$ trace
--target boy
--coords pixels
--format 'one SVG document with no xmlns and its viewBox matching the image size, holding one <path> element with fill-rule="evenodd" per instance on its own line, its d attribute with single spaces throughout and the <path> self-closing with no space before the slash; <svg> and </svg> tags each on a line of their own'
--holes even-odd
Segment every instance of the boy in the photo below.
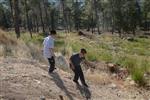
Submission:
<svg viewBox="0 0 150 100">
<path fill-rule="evenodd" d="M 52 73 L 54 71 L 55 67 L 55 60 L 54 47 L 54 38 L 56 34 L 56 31 L 51 31 L 50 33 L 52 34 L 50 34 L 44 39 L 43 44 L 44 45 L 43 52 L 44 57 L 47 58 L 50 66 L 49 69 L 49 73 Z"/>
<path fill-rule="evenodd" d="M 75 75 L 73 80 L 76 84 L 80 84 L 78 82 L 79 77 L 83 86 L 84 84 L 85 87 L 89 87 L 88 86 L 85 81 L 84 75 L 80 64 L 84 59 L 85 61 L 85 54 L 88 52 L 84 49 L 82 49 L 79 51 L 81 52 L 74 55 L 73 54 L 70 58 L 70 67 L 73 71 Z"/>
</svg>

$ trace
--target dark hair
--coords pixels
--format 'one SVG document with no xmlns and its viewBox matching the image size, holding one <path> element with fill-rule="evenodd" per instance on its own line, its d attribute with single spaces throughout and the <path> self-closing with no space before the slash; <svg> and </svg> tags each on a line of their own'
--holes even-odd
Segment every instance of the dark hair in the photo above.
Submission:
<svg viewBox="0 0 150 100">
<path fill-rule="evenodd" d="M 87 53 L 86 49 L 82 48 L 80 51 L 81 53 L 86 54 Z"/>
<path fill-rule="evenodd" d="M 56 35 L 56 31 L 55 30 L 51 30 L 50 33 L 50 35 Z"/>
</svg>

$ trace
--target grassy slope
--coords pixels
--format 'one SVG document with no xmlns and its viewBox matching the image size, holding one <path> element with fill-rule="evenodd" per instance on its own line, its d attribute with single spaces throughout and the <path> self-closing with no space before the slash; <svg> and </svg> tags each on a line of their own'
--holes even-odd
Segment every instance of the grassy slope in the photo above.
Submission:
<svg viewBox="0 0 150 100">
<path fill-rule="evenodd" d="M 78 36 L 78 35 L 71 33 L 69 34 L 59 33 L 57 36 L 55 43 L 56 47 L 56 51 L 61 53 L 67 56 L 70 56 L 72 53 L 77 52 L 81 49 L 79 48 L 86 48 L 88 52 L 87 56 L 88 60 L 95 61 L 103 61 L 110 62 L 114 63 L 119 64 L 123 67 L 125 67 L 129 69 L 134 80 L 138 82 L 142 81 L 143 83 L 143 74 L 146 72 L 150 72 L 150 39 L 140 38 L 135 38 L 135 41 L 131 42 L 126 40 L 121 39 L 118 37 L 107 34 L 104 34 L 95 36 L 94 35 L 92 39 L 87 38 Z M 30 50 L 27 51 L 33 51 L 30 53 L 32 57 L 41 61 L 43 56 L 39 55 L 41 52 L 40 50 L 42 49 L 42 42 L 44 38 L 45 37 L 41 34 L 34 34 L 32 39 L 28 36 L 30 35 L 25 33 L 21 35 L 21 39 L 17 41 L 18 45 L 20 42 L 23 43 L 22 40 L 23 40 Z M 16 39 L 12 40 L 10 38 L 10 41 L 16 41 Z M 12 35 L 12 34 L 15 35 L 13 33 L 9 33 Z M 5 43 L 4 39 L 3 42 Z"/>
<path fill-rule="evenodd" d="M 81 49 L 79 48 L 86 48 L 88 52 L 87 56 L 88 60 L 95 61 L 103 61 L 116 63 L 121 65 L 121 66 L 129 68 L 129 69 L 135 67 L 140 67 L 145 68 L 145 69 L 150 71 L 150 39 L 142 38 L 135 38 L 135 41 L 131 42 L 127 40 L 120 39 L 119 37 L 110 35 L 108 34 L 104 34 L 95 36 L 94 35 L 92 39 L 84 38 L 86 37 L 81 37 L 77 35 L 72 33 L 68 34 L 67 35 L 63 33 L 59 33 L 56 38 L 55 44 L 56 46 L 56 51 L 61 53 L 67 56 L 70 56 L 72 53 L 77 52 Z M 26 40 L 26 43 L 30 43 L 31 42 L 42 48 L 42 42 L 44 38 L 45 37 L 40 34 L 41 35 L 34 35 L 33 39 L 30 39 L 27 34 L 24 34 L 22 37 L 25 42 Z"/>
<path fill-rule="evenodd" d="M 116 64 L 120 64 L 123 67 L 127 67 L 130 72 L 133 79 L 140 84 L 144 84 L 144 80 L 145 81 L 143 76 L 145 72 L 150 72 L 150 39 L 142 38 L 135 38 L 135 40 L 131 42 L 131 41 L 121 39 L 118 37 L 106 34 L 105 34 L 98 36 L 93 36 L 93 39 L 90 39 L 83 37 L 78 36 L 74 34 L 68 34 L 67 36 L 62 34 L 59 34 L 59 39 L 56 39 L 56 45 L 58 50 L 65 54 L 70 55 L 74 52 L 78 52 L 80 49 L 81 48 L 86 48 L 88 51 L 87 58 L 92 61 L 102 61 L 111 62 Z"/>
</svg>

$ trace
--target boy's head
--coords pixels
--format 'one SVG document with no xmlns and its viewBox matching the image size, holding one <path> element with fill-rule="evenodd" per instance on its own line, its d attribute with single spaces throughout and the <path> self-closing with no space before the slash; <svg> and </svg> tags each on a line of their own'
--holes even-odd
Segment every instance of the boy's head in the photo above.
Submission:
<svg viewBox="0 0 150 100">
<path fill-rule="evenodd" d="M 81 57 L 85 57 L 85 53 L 86 55 L 87 53 L 86 49 L 82 48 L 80 51 L 80 55 Z"/>
<path fill-rule="evenodd" d="M 56 35 L 56 31 L 55 30 L 51 30 L 49 34 L 49 35 L 54 36 Z"/>
</svg>

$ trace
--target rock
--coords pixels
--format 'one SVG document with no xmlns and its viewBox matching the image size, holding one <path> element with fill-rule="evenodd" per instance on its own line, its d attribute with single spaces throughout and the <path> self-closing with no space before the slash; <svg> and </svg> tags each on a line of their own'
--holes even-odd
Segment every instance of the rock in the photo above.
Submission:
<svg viewBox="0 0 150 100">
<path fill-rule="evenodd" d="M 62 95 L 59 95 L 60 100 L 64 100 Z"/>
<path fill-rule="evenodd" d="M 118 71 L 119 70 L 117 65 L 112 63 L 108 63 L 107 66 L 110 72 L 113 73 L 117 73 Z"/>
<path fill-rule="evenodd" d="M 87 75 L 91 73 L 91 70 L 89 68 L 86 72 Z"/>
<path fill-rule="evenodd" d="M 42 82 L 38 80 L 34 80 L 38 83 L 36 84 L 40 84 Z"/>
<path fill-rule="evenodd" d="M 116 77 L 118 75 L 115 73 L 111 75 L 114 77 Z"/>
<path fill-rule="evenodd" d="M 144 73 L 144 77 L 148 80 L 150 79 L 150 73 L 149 72 L 145 72 L 147 73 Z"/>
<path fill-rule="evenodd" d="M 41 95 L 40 100 L 46 100 L 44 96 L 42 96 Z"/>
<path fill-rule="evenodd" d="M 115 89 L 117 88 L 117 85 L 113 83 L 111 83 L 110 86 L 110 88 Z"/>
<path fill-rule="evenodd" d="M 108 63 L 107 66 L 110 67 L 114 67 L 115 65 L 111 63 Z"/>
<path fill-rule="evenodd" d="M 148 39 L 149 37 L 145 35 L 141 35 L 143 36 L 139 36 L 139 38 L 144 38 Z"/>
<path fill-rule="evenodd" d="M 80 32 L 79 30 L 78 35 L 82 36 L 85 36 L 85 34 L 81 31 Z"/>
<path fill-rule="evenodd" d="M 120 97 L 122 95 L 119 93 L 117 93 L 117 96 Z"/>
<path fill-rule="evenodd" d="M 126 78 L 127 81 L 131 81 L 132 79 L 130 76 Z"/>
<path fill-rule="evenodd" d="M 144 35 L 148 35 L 149 37 L 150 33 L 149 32 L 145 32 Z"/>
<path fill-rule="evenodd" d="M 134 40 L 134 38 L 132 37 L 127 37 L 127 40 L 133 42 Z"/>
<path fill-rule="evenodd" d="M 131 97 L 134 99 L 136 99 L 136 96 Z"/>
<path fill-rule="evenodd" d="M 82 37 L 81 36 L 80 40 L 84 40 L 86 38 Z"/>
<path fill-rule="evenodd" d="M 136 85 L 135 81 L 133 80 L 131 80 L 130 83 L 130 85 Z"/>
<path fill-rule="evenodd" d="M 56 66 L 61 67 L 68 68 L 68 63 L 64 56 L 60 55 L 61 56 L 57 56 L 56 59 Z"/>
<path fill-rule="evenodd" d="M 4 46 L 2 45 L 0 45 L 0 56 L 3 56 L 4 54 Z"/>
<path fill-rule="evenodd" d="M 94 41 L 90 41 L 89 44 L 94 44 Z"/>
<path fill-rule="evenodd" d="M 121 68 L 117 71 L 119 71 L 118 74 L 118 79 L 125 79 L 128 75 L 128 70 L 125 68 Z"/>
</svg>

